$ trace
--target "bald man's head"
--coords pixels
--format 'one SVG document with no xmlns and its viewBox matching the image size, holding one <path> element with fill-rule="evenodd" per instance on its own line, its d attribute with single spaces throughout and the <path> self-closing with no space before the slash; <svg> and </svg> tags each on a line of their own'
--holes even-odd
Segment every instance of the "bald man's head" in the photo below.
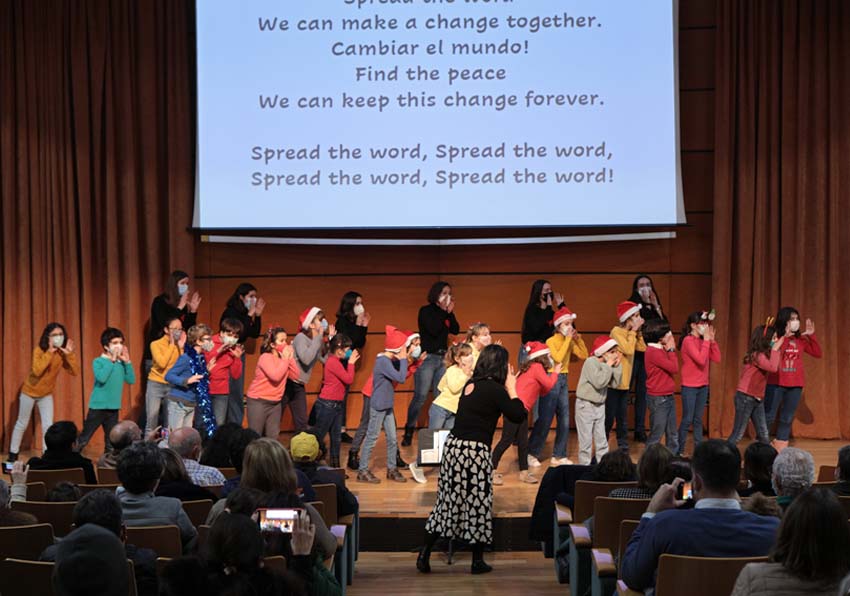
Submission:
<svg viewBox="0 0 850 596">
<path fill-rule="evenodd" d="M 135 442 L 141 440 L 141 431 L 138 425 L 134 422 L 129 420 L 118 422 L 110 431 L 109 436 L 109 440 L 115 452 L 119 452 Z"/>
<path fill-rule="evenodd" d="M 169 435 L 168 446 L 177 453 L 184 459 L 198 459 L 201 448 L 201 438 L 199 432 L 195 429 L 191 427 L 184 427 L 173 431 Z"/>
</svg>

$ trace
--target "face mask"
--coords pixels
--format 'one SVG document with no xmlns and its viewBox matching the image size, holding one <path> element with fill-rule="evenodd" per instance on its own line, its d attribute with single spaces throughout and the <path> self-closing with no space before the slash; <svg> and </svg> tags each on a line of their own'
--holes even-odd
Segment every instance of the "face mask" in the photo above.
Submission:
<svg viewBox="0 0 850 596">
<path fill-rule="evenodd" d="M 492 340 L 492 336 L 488 335 L 487 336 L 483 336 L 479 338 L 479 342 L 484 346 L 487 346 L 491 344 Z"/>
<path fill-rule="evenodd" d="M 329 326 L 327 319 L 322 319 L 321 322 L 321 327 L 323 331 L 327 331 Z"/>
<path fill-rule="evenodd" d="M 772 349 L 774 346 L 776 342 L 773 340 L 771 340 L 769 344 L 769 347 Z"/>
<path fill-rule="evenodd" d="M 202 349 L 207 352 L 212 351 L 214 347 L 214 345 L 212 340 L 208 340 L 201 343 L 201 345 Z"/>
<path fill-rule="evenodd" d="M 246 297 L 244 301 L 245 307 L 249 310 L 255 306 L 257 301 L 257 297 Z"/>
<path fill-rule="evenodd" d="M 356 316 L 360 316 L 364 314 L 365 310 L 364 306 L 361 304 L 356 304 L 353 309 L 353 314 Z"/>
<path fill-rule="evenodd" d="M 182 330 L 172 330 L 171 332 L 173 340 L 176 342 L 179 341 L 182 335 Z"/>
<path fill-rule="evenodd" d="M 649 296 L 651 292 L 651 287 L 646 286 L 638 288 L 638 291 L 641 296 L 645 298 Z"/>
<path fill-rule="evenodd" d="M 284 342 L 283 344 L 279 344 L 275 345 L 275 350 L 276 350 L 280 353 L 282 353 L 286 347 L 286 345 Z"/>
<path fill-rule="evenodd" d="M 109 351 L 114 357 L 120 356 L 123 350 L 123 344 L 119 344 L 115 345 L 110 345 L 109 347 Z"/>
<path fill-rule="evenodd" d="M 788 325 L 789 329 L 794 333 L 798 332 L 800 328 L 800 321 L 798 320 L 791 320 Z"/>
<path fill-rule="evenodd" d="M 706 332 L 707 328 L 707 325 L 697 325 L 697 330 L 700 336 L 704 336 Z"/>
<path fill-rule="evenodd" d="M 450 303 L 452 298 L 450 294 L 446 295 L 440 296 L 440 300 L 439 300 L 442 304 L 447 305 Z"/>
<path fill-rule="evenodd" d="M 188 291 L 189 289 L 189 285 L 187 284 L 182 284 L 182 283 L 177 285 L 178 293 L 181 296 L 185 295 Z"/>
<path fill-rule="evenodd" d="M 560 327 L 560 333 L 565 336 L 567 336 L 568 335 L 572 325 L 564 324 Z"/>
<path fill-rule="evenodd" d="M 552 291 L 544 293 L 543 292 L 542 297 L 543 299 L 549 301 L 547 300 L 553 299 L 554 295 Z"/>
<path fill-rule="evenodd" d="M 350 348 L 346 349 L 344 354 L 343 359 L 347 360 L 348 359 L 352 356 L 353 352 L 354 351 Z"/>
<path fill-rule="evenodd" d="M 60 335 L 56 336 L 53 336 L 49 339 L 51 339 L 51 343 L 53 347 L 59 348 L 63 346 L 65 339 L 64 335 Z"/>
<path fill-rule="evenodd" d="M 410 352 L 410 355 L 415 359 L 420 357 L 422 350 L 421 351 L 421 346 L 414 346 Z"/>
<path fill-rule="evenodd" d="M 233 346 L 237 344 L 238 342 L 238 338 L 229 336 L 223 336 L 222 339 L 222 343 L 226 346 Z"/>
</svg>

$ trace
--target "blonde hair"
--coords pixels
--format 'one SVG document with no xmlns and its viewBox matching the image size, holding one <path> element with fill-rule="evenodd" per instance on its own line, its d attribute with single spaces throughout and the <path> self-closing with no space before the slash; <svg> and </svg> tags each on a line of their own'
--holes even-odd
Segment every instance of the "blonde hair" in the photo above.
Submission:
<svg viewBox="0 0 850 596">
<path fill-rule="evenodd" d="M 483 322 L 478 322 L 468 327 L 467 335 L 465 341 L 467 344 L 471 344 L 474 338 L 481 334 L 484 329 L 489 329 L 489 325 Z"/>
<path fill-rule="evenodd" d="M 187 332 L 187 340 L 190 346 L 195 346 L 203 335 L 212 335 L 213 333 L 212 329 L 208 326 L 204 324 L 196 324 L 189 328 Z"/>
<path fill-rule="evenodd" d="M 448 349 L 445 356 L 444 363 L 446 368 L 456 365 L 458 360 L 464 357 L 472 354 L 472 346 L 467 343 L 459 343 L 455 344 L 452 344 Z"/>
<path fill-rule="evenodd" d="M 251 488 L 272 494 L 276 493 L 291 494 L 296 493 L 297 481 L 294 465 L 289 453 L 279 441 L 269 438 L 262 438 L 250 443 L 245 449 L 240 484 L 240 488 Z"/>
</svg>

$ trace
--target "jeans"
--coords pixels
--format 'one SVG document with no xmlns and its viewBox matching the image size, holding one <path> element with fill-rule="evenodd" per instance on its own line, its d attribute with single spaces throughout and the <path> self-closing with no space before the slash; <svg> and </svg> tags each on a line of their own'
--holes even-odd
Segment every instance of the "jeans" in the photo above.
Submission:
<svg viewBox="0 0 850 596">
<path fill-rule="evenodd" d="M 428 354 L 422 364 L 414 374 L 414 396 L 409 406 L 405 426 L 405 433 L 411 433 L 416 428 L 419 415 L 430 389 L 434 396 L 438 395 L 438 384 L 445 373 L 444 355 L 439 354 Z"/>
<path fill-rule="evenodd" d="M 172 431 L 185 427 L 192 427 L 194 415 L 195 406 L 174 400 L 167 400 L 168 422 L 168 429 Z"/>
<path fill-rule="evenodd" d="M 739 391 L 734 395 L 735 405 L 735 414 L 734 427 L 728 441 L 735 444 L 741 439 L 747 427 L 748 422 L 752 418 L 756 430 L 758 442 L 769 443 L 768 430 L 765 415 L 764 402 Z"/>
<path fill-rule="evenodd" d="M 524 471 L 528 469 L 528 423 L 526 419 L 519 423 L 514 423 L 507 419 L 504 419 L 503 429 L 500 440 L 492 452 L 492 459 L 494 472 L 498 467 L 499 461 L 504 453 L 513 443 L 517 443 L 519 471 Z"/>
<path fill-rule="evenodd" d="M 429 424 L 428 428 L 432 430 L 450 430 L 454 427 L 455 419 L 455 414 L 440 406 L 433 402 L 429 410 Z"/>
<path fill-rule="evenodd" d="M 387 469 L 390 470 L 397 468 L 396 454 L 398 449 L 394 413 L 392 409 L 386 410 L 376 410 L 370 407 L 370 417 L 362 454 L 360 460 L 359 472 L 366 472 L 369 468 L 369 461 L 371 452 L 374 447 L 381 429 L 383 427 L 386 437 L 387 443 Z"/>
<path fill-rule="evenodd" d="M 647 442 L 647 446 L 660 442 L 662 434 L 664 434 L 667 448 L 674 454 L 679 453 L 675 403 L 674 395 L 670 394 L 661 396 L 647 395 L 647 401 L 650 413 L 650 419 L 651 433 Z"/>
<path fill-rule="evenodd" d="M 635 432 L 646 434 L 645 418 L 647 407 L 646 378 L 645 357 L 645 353 L 636 351 L 634 356 L 633 371 L 632 378 L 634 385 L 635 404 L 634 402 L 635 414 L 634 420 L 635 424 Z"/>
<path fill-rule="evenodd" d="M 286 405 L 288 404 L 293 417 L 295 432 L 297 433 L 308 430 L 308 420 L 306 404 L 306 390 L 304 385 L 296 382 L 290 379 L 286 381 L 286 386 L 281 403 L 281 415 Z"/>
<path fill-rule="evenodd" d="M 702 421 L 704 412 L 708 397 L 709 389 L 707 385 L 699 387 L 688 387 L 683 385 L 681 388 L 682 404 L 682 418 L 678 432 L 678 443 L 679 453 L 683 454 L 685 448 L 688 430 L 693 424 L 694 449 L 703 441 L 703 425 Z"/>
<path fill-rule="evenodd" d="M 168 395 L 170 388 L 170 384 L 148 380 L 147 385 L 145 399 L 145 408 L 146 412 L 145 419 L 145 426 L 144 430 L 145 436 L 151 431 L 160 425 L 160 414 L 162 402 Z"/>
<path fill-rule="evenodd" d="M 252 429 L 263 437 L 271 438 L 277 440 L 280 433 L 280 422 L 282 415 L 281 401 L 274 401 L 252 398 L 249 396 L 247 400 L 247 410 L 248 428 Z"/>
<path fill-rule="evenodd" d="M 366 435 L 370 419 L 370 396 L 364 395 L 362 397 L 362 408 L 360 421 L 351 445 L 350 451 L 359 452 L 361 446 Z"/>
<path fill-rule="evenodd" d="M 94 409 L 90 408 L 85 419 L 82 430 L 76 443 L 80 453 L 89 442 L 92 436 L 99 426 L 102 426 L 104 432 L 105 446 L 104 452 L 108 452 L 111 448 L 111 443 L 109 440 L 109 434 L 112 429 L 118 422 L 119 409 Z"/>
<path fill-rule="evenodd" d="M 552 456 L 565 459 L 568 442 L 570 416 L 569 409 L 568 382 L 567 375 L 559 374 L 558 380 L 550 392 L 539 399 L 538 417 L 534 424 L 529 443 L 529 453 L 536 458 L 540 455 L 550 429 L 553 418 L 557 415 L 556 434 Z"/>
<path fill-rule="evenodd" d="M 344 408 L 344 402 L 318 398 L 315 403 L 316 423 L 314 430 L 319 442 L 323 442 L 326 434 L 330 433 L 330 461 L 333 467 L 337 466 L 339 462 L 341 438 L 341 431 Z"/>
<path fill-rule="evenodd" d="M 616 421 L 617 428 L 616 433 L 618 448 L 628 451 L 627 428 L 626 424 L 628 400 L 628 390 L 608 388 L 605 406 L 605 433 L 607 438 Z"/>
<path fill-rule="evenodd" d="M 766 426 L 770 429 L 779 412 L 776 434 L 776 440 L 787 441 L 790 436 L 791 426 L 802 395 L 802 387 L 789 387 L 768 385 L 765 396 L 764 405 L 766 413 Z"/>
<path fill-rule="evenodd" d="M 53 398 L 52 393 L 40 398 L 33 398 L 23 393 L 19 393 L 19 414 L 13 430 L 10 447 L 10 452 L 15 454 L 19 453 L 23 435 L 31 418 L 32 411 L 34 406 L 38 407 L 42 430 L 42 449 L 46 451 L 46 446 L 44 442 L 44 434 L 49 427 L 53 424 Z"/>
<path fill-rule="evenodd" d="M 215 419 L 217 427 L 225 424 L 228 412 L 229 398 L 231 397 L 227 394 L 220 394 L 216 395 L 210 395 Z"/>
<path fill-rule="evenodd" d="M 246 355 L 243 351 L 241 358 L 243 374 L 237 379 L 230 377 L 229 382 L 229 396 L 227 402 L 226 413 L 226 421 L 242 425 L 244 414 L 244 406 L 243 404 Z M 222 422 L 218 422 L 218 415 L 216 415 L 217 424 L 222 424 Z"/>
</svg>

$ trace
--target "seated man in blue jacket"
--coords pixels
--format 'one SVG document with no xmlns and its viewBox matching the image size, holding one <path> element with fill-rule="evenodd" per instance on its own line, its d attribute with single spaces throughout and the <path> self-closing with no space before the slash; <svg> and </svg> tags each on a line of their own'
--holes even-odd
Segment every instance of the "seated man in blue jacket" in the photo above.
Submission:
<svg viewBox="0 0 850 596">
<path fill-rule="evenodd" d="M 779 521 L 776 517 L 761 516 L 741 510 L 736 488 L 739 480 L 741 461 L 737 448 L 722 440 L 714 439 L 701 443 L 696 449 L 692 460 L 694 509 L 679 509 L 685 502 L 676 499 L 678 487 L 684 482 L 681 478 L 660 487 L 651 501 L 628 545 L 622 563 L 622 578 L 629 587 L 636 590 L 643 590 L 655 586 L 655 576 L 660 556 L 666 554 L 707 557 L 739 557 L 766 556 L 774 543 Z"/>
</svg>

